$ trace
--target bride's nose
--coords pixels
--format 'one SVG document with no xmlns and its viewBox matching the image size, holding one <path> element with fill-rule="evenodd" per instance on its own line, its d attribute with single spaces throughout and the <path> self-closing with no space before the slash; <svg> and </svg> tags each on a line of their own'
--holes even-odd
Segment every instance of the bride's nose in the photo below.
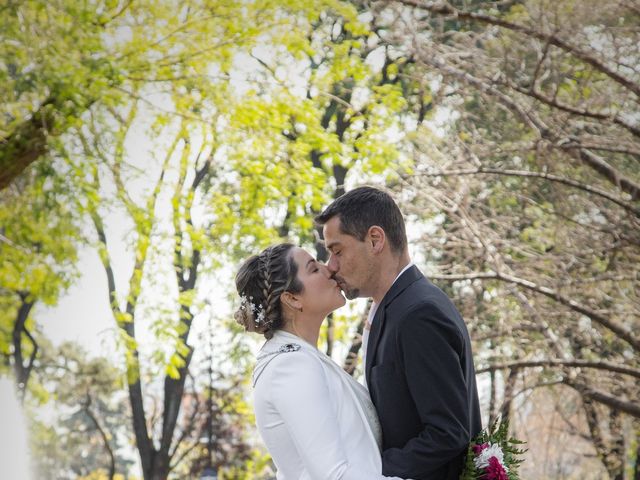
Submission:
<svg viewBox="0 0 640 480">
<path fill-rule="evenodd" d="M 321 269 L 327 278 L 331 278 L 332 274 L 326 264 L 323 263 L 319 265 Z"/>
</svg>

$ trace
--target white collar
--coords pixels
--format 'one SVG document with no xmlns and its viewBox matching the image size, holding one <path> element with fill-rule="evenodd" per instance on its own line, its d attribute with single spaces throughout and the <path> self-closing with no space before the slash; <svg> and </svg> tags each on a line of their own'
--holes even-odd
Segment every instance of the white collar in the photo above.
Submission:
<svg viewBox="0 0 640 480">
<path fill-rule="evenodd" d="M 413 261 L 410 261 L 399 273 L 396 277 L 387 291 L 388 294 L 388 292 L 404 272 L 414 265 Z M 370 316 L 369 321 L 371 321 L 373 317 L 371 313 L 372 311 L 374 315 L 378 305 L 375 301 L 372 300 L 372 304 L 370 310 Z"/>
<path fill-rule="evenodd" d="M 414 265 L 414 264 L 411 260 L 400 272 L 394 280 L 391 285 L 392 287 L 395 283 L 404 272 Z"/>
</svg>

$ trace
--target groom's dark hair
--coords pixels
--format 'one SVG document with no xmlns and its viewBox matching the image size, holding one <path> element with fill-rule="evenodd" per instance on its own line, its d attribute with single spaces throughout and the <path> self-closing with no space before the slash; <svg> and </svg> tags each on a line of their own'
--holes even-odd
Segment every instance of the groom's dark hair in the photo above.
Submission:
<svg viewBox="0 0 640 480">
<path fill-rule="evenodd" d="M 376 225 L 383 229 L 389 241 L 391 250 L 396 253 L 401 253 L 407 248 L 407 240 L 404 220 L 399 208 L 391 196 L 383 191 L 372 187 L 364 186 L 352 190 L 344 194 L 332 202 L 325 210 L 315 217 L 315 222 L 319 225 L 323 225 L 336 215 L 340 220 L 340 229 L 342 233 L 352 236 L 363 242 L 370 227 Z"/>
</svg>

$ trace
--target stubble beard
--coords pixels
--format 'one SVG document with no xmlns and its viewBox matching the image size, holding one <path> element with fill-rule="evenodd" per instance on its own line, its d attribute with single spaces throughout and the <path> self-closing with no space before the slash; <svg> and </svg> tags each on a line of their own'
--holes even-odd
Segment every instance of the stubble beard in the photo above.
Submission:
<svg viewBox="0 0 640 480">
<path fill-rule="evenodd" d="M 342 291 L 344 295 L 348 300 L 352 300 L 358 298 L 360 295 L 360 289 L 358 288 L 352 287 L 346 284 L 342 278 L 334 276 L 333 278 L 337 281 L 339 287 Z"/>
<path fill-rule="evenodd" d="M 345 296 L 348 300 L 352 300 L 358 298 L 360 295 L 360 290 L 356 288 L 351 288 L 349 289 L 343 290 Z"/>
</svg>

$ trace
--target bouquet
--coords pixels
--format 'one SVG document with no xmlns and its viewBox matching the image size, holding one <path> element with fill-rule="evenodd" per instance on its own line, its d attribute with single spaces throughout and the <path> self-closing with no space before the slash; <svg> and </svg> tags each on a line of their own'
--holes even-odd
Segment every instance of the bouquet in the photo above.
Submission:
<svg viewBox="0 0 640 480">
<path fill-rule="evenodd" d="M 496 420 L 492 425 L 478 434 L 472 441 L 469 446 L 464 467 L 459 480 L 520 480 L 517 471 L 519 465 L 523 460 L 519 457 L 527 450 L 519 448 L 524 442 L 508 436 L 508 421 L 503 422 Z"/>
</svg>

